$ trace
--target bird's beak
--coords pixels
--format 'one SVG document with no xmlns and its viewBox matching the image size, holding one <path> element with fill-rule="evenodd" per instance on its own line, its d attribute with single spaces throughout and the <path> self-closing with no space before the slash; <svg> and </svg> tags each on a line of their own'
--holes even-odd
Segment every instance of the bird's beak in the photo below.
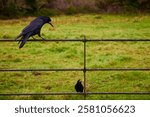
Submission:
<svg viewBox="0 0 150 117">
<path fill-rule="evenodd" d="M 53 24 L 50 22 L 48 23 L 54 28 Z"/>
</svg>

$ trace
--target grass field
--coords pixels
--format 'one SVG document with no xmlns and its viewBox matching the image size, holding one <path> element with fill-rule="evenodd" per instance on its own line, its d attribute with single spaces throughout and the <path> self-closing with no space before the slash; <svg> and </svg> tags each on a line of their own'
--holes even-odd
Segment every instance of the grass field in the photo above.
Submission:
<svg viewBox="0 0 150 117">
<path fill-rule="evenodd" d="M 85 34 L 87 39 L 98 39 L 119 38 L 123 39 L 127 38 L 136 39 L 143 39 L 150 38 L 150 15 L 105 15 L 99 14 L 85 15 L 79 14 L 72 16 L 58 16 L 52 17 L 53 23 L 56 29 L 52 29 L 48 24 L 44 25 L 41 33 L 44 38 L 49 39 L 82 39 Z M 83 43 L 79 42 L 71 43 L 73 42 L 27 42 L 22 49 L 18 49 L 18 45 L 17 42 L 0 42 L 0 69 L 6 69 L 13 68 L 11 69 L 42 68 L 83 68 Z M 150 68 L 150 43 L 148 42 L 91 42 L 87 44 L 87 67 L 92 68 Z M 16 72 L 12 73 L 4 72 L 0 72 L 0 93 L 28 93 L 51 92 L 75 92 L 74 85 L 78 79 L 83 79 L 83 72 Z M 120 72 L 87 72 L 87 91 L 92 92 L 150 92 L 150 72 L 140 72 L 136 71 L 132 72 Z M 25 18 L 9 20 L 0 20 L 0 39 L 14 39 L 27 24 L 34 18 L 32 17 Z M 89 99 L 150 99 L 150 95 L 91 95 L 86 97 Z M 1 96 L 0 99 L 83 99 L 83 96 L 79 95 L 68 96 L 21 96 L 19 97 L 15 96 L 5 97 Z"/>
</svg>

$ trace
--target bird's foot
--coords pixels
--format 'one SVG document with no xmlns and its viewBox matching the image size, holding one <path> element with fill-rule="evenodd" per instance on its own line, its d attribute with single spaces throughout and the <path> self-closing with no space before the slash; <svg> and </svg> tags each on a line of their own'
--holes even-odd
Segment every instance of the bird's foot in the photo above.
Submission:
<svg viewBox="0 0 150 117">
<path fill-rule="evenodd" d="M 41 39 L 44 41 L 47 39 L 43 38 Z"/>
</svg>

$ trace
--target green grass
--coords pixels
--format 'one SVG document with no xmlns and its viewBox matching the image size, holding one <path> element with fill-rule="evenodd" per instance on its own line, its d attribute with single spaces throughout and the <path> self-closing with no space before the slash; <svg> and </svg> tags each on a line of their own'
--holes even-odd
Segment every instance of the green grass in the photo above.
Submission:
<svg viewBox="0 0 150 117">
<path fill-rule="evenodd" d="M 149 38 L 150 36 L 149 30 L 150 30 L 150 15 L 103 15 L 99 14 L 87 15 L 80 15 L 68 16 L 64 16 L 52 17 L 55 28 L 56 29 L 52 29 L 47 23 L 42 29 L 42 36 L 47 39 L 82 39 L 85 34 L 88 39 L 94 39 L 101 38 L 105 39 L 110 38 L 118 38 L 125 39 L 123 38 L 142 39 Z M 26 69 L 30 68 L 34 69 L 43 68 L 83 68 L 83 43 L 79 42 L 71 43 L 73 42 L 27 42 L 22 49 L 18 49 L 18 45 L 17 42 L 0 42 L 0 69 Z M 148 42 L 91 42 L 87 44 L 87 67 L 92 68 L 150 68 L 150 43 Z M 74 85 L 78 79 L 83 79 L 83 72 L 16 72 L 12 73 L 4 72 L 0 72 L 0 93 L 28 93 L 51 92 L 75 92 Z M 92 92 L 150 92 L 150 72 L 139 72 L 87 72 L 87 91 Z M 9 38 L 14 39 L 27 24 L 34 18 L 32 16 L 27 18 L 18 19 L 10 20 L 0 20 L 0 38 L 8 39 Z M 150 99 L 150 95 L 91 95 L 86 97 L 89 99 Z M 5 97 L 1 96 L 0 99 L 83 99 L 83 96 L 79 95 L 68 96 L 21 96 L 19 97 L 15 96 Z"/>
</svg>

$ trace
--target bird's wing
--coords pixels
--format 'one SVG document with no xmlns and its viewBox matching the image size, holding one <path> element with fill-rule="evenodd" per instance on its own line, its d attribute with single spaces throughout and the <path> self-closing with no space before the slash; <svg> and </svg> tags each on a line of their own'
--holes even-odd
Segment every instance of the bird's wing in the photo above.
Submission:
<svg viewBox="0 0 150 117">
<path fill-rule="evenodd" d="M 36 32 L 40 31 L 41 27 L 43 26 L 44 22 L 42 19 L 38 18 L 36 18 L 36 19 L 32 21 L 29 25 L 24 28 L 21 33 L 17 36 L 15 40 L 16 40 L 21 37 L 27 34 L 28 33 L 32 32 Z"/>
<path fill-rule="evenodd" d="M 21 35 L 22 35 L 26 34 L 30 32 L 34 32 L 35 30 L 39 30 L 43 25 L 44 23 L 42 19 L 37 18 L 34 20 L 27 26 L 23 29 Z"/>
</svg>

